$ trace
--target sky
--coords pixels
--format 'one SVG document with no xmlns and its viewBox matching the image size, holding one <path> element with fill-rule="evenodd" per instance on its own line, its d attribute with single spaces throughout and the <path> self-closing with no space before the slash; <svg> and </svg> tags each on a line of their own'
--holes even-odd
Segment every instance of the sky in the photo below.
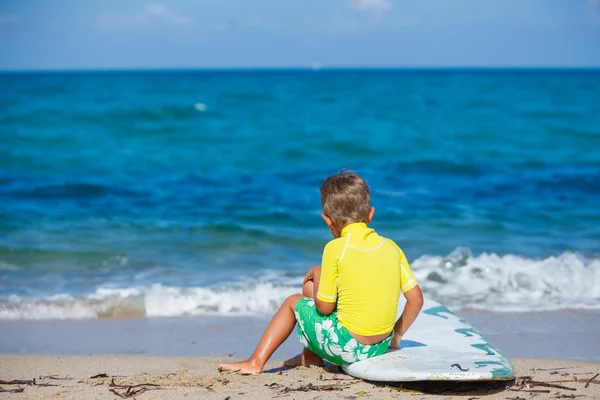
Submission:
<svg viewBox="0 0 600 400">
<path fill-rule="evenodd" d="M 302 0 L 101 0 L 0 0 L 0 70 L 139 69 L 184 68 L 328 67 L 600 67 L 600 0 Z"/>
</svg>

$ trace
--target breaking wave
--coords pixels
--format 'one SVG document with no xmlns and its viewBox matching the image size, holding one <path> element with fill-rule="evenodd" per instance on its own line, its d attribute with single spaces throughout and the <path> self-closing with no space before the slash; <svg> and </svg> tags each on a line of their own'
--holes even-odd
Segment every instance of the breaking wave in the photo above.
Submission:
<svg viewBox="0 0 600 400">
<path fill-rule="evenodd" d="M 510 254 L 502 255 L 484 253 L 474 257 L 468 249 L 458 248 L 446 257 L 424 255 L 412 262 L 413 271 L 426 296 L 456 309 L 472 308 L 482 310 L 520 312 L 565 309 L 600 309 L 600 259 L 570 252 L 542 259 L 532 259 Z M 209 287 L 181 287 L 165 286 L 159 283 L 144 287 L 105 288 L 101 287 L 84 296 L 74 296 L 70 294 L 57 294 L 53 296 L 35 299 L 10 296 L 0 304 L 0 319 L 74 319 L 107 318 L 160 317 L 192 315 L 271 315 L 288 295 L 298 292 L 303 277 L 282 279 L 277 273 L 270 273 L 263 282 L 242 283 Z"/>
</svg>

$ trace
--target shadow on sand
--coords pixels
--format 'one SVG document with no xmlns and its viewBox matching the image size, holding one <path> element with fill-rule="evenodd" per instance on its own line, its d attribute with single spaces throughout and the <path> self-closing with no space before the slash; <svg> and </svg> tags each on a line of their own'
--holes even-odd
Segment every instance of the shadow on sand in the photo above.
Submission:
<svg viewBox="0 0 600 400">
<path fill-rule="evenodd" d="M 427 394 L 445 395 L 466 396 L 479 396 L 488 395 L 505 391 L 513 386 L 515 382 L 513 379 L 508 381 L 474 381 L 470 382 L 458 381 L 426 381 L 404 382 L 371 382 L 373 385 L 406 392 L 417 392 Z"/>
</svg>

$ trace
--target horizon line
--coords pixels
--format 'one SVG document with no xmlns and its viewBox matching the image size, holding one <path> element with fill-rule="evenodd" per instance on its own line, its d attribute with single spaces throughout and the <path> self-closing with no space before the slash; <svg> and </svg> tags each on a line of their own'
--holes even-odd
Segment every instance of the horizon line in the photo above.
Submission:
<svg viewBox="0 0 600 400">
<path fill-rule="evenodd" d="M 600 70 L 600 66 L 329 66 L 260 66 L 226 67 L 118 67 L 96 68 L 52 68 L 48 69 L 40 68 L 26 68 L 8 69 L 0 68 L 0 74 L 71 73 L 108 73 L 131 72 L 234 72 L 305 71 L 309 72 L 358 71 L 502 71 L 587 71 Z"/>
</svg>

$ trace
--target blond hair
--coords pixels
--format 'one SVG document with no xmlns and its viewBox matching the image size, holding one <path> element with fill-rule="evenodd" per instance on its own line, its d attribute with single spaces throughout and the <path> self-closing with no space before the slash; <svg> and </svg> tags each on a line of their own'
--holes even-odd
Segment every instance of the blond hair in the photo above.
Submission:
<svg viewBox="0 0 600 400">
<path fill-rule="evenodd" d="M 370 191 L 368 185 L 359 175 L 352 171 L 343 170 L 339 173 L 328 177 L 321 186 L 320 190 L 323 213 L 331 219 L 336 227 L 340 228 L 350 223 L 361 222 L 368 223 L 371 206 L 370 201 Z"/>
</svg>

